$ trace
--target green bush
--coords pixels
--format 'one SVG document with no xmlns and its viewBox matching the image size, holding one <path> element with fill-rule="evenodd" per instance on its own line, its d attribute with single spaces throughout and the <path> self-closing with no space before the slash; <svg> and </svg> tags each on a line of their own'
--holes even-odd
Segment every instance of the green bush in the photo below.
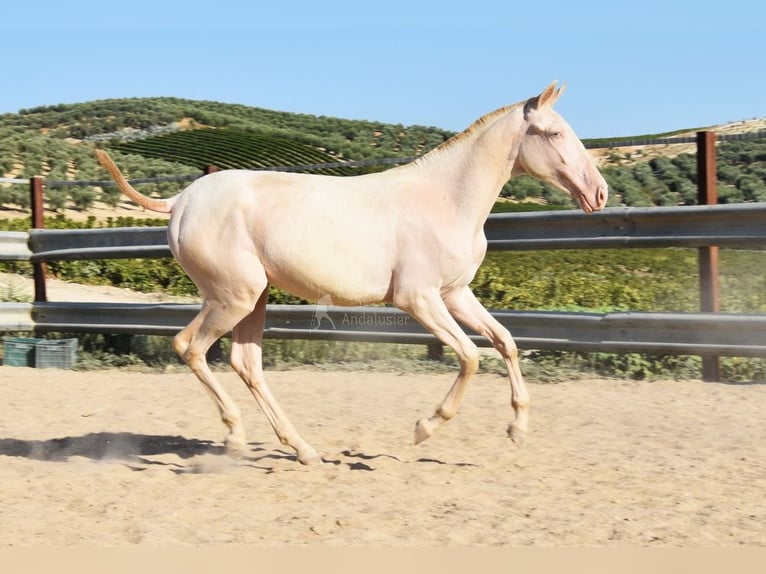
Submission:
<svg viewBox="0 0 766 574">
<path fill-rule="evenodd" d="M 624 310 L 647 311 L 691 311 L 696 309 L 698 298 L 696 251 L 680 249 L 640 249 L 571 251 L 490 252 L 474 278 L 472 289 L 482 303 L 489 308 L 560 310 L 586 310 L 602 312 Z"/>
</svg>

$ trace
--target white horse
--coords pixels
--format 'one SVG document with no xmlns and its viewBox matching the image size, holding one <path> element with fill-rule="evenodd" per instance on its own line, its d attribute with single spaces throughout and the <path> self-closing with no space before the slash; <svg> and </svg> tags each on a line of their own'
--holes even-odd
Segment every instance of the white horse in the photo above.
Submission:
<svg viewBox="0 0 766 574">
<path fill-rule="evenodd" d="M 171 251 L 205 298 L 198 316 L 174 338 L 174 347 L 212 396 L 228 429 L 226 448 L 234 454 L 247 445 L 240 410 L 212 374 L 206 362 L 206 351 L 220 337 L 232 331 L 231 365 L 247 385 L 281 441 L 295 450 L 300 463 L 321 462 L 316 450 L 301 437 L 268 390 L 262 368 L 262 341 L 270 283 L 311 301 L 329 297 L 336 305 L 355 305 L 379 302 L 391 303 L 408 313 L 455 352 L 461 366 L 456 380 L 433 415 L 416 422 L 415 443 L 420 443 L 455 415 L 480 358 L 476 347 L 457 322 L 487 337 L 503 357 L 508 367 L 514 416 L 507 433 L 516 442 L 522 442 L 528 427 L 529 398 L 519 367 L 517 348 L 509 332 L 485 310 L 468 287 L 485 256 L 487 243 L 482 227 L 503 185 L 513 176 L 527 173 L 566 191 L 588 213 L 602 209 L 607 201 L 607 185 L 579 139 L 552 107 L 564 90 L 553 83 L 538 96 L 484 115 L 461 133 L 411 163 L 379 173 L 345 177 L 239 170 L 220 171 L 200 178 L 171 199 L 150 198 L 134 190 L 105 151 L 97 151 L 98 159 L 128 197 L 148 210 L 171 213 L 167 234 Z"/>
</svg>

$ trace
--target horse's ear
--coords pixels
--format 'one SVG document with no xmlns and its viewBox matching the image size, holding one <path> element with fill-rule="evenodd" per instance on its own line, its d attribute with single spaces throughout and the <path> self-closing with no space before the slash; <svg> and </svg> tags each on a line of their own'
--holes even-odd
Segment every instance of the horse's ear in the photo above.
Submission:
<svg viewBox="0 0 766 574">
<path fill-rule="evenodd" d="M 538 98 L 537 107 L 553 106 L 565 90 L 566 86 L 564 83 L 561 87 L 557 88 L 558 81 L 554 80 L 540 95 Z"/>
<path fill-rule="evenodd" d="M 562 84 L 561 88 L 557 88 L 558 81 L 553 81 L 540 95 L 529 99 L 524 106 L 524 118 L 526 119 L 530 111 L 542 108 L 548 106 L 553 106 L 565 90 L 566 86 Z"/>
</svg>

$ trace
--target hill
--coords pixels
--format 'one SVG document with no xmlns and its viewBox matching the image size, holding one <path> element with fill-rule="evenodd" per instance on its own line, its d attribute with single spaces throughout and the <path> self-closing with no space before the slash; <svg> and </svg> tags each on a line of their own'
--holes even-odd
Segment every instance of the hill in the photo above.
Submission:
<svg viewBox="0 0 766 574">
<path fill-rule="evenodd" d="M 45 176 L 48 207 L 57 212 L 71 206 L 86 212 L 98 201 L 114 207 L 121 201 L 114 189 L 65 185 L 70 180 L 98 181 L 108 179 L 92 155 L 95 146 L 109 147 L 129 178 L 153 178 L 171 175 L 198 175 L 203 167 L 212 163 L 222 168 L 251 168 L 417 156 L 450 138 L 454 133 L 434 127 L 410 126 L 287 113 L 233 104 L 172 98 L 134 98 L 40 107 L 0 116 L 0 178 L 26 178 L 37 175 Z M 672 205 L 696 202 L 694 144 L 613 148 L 595 151 L 612 191 L 610 205 Z M 721 143 L 719 152 L 719 194 L 722 202 L 766 201 L 766 137 L 753 140 Z M 502 196 L 518 202 L 531 202 L 554 207 L 571 206 L 569 200 L 560 192 L 529 178 L 520 178 L 505 187 Z M 0 206 L 22 212 L 29 202 L 26 186 L 0 183 Z M 176 193 L 182 184 L 175 182 L 144 184 L 144 192 L 164 196 Z M 739 133 L 764 128 L 765 120 L 715 127 L 722 133 Z M 323 172 L 341 175 L 361 172 L 360 168 L 334 167 Z M 690 130 L 678 130 L 650 137 L 679 136 Z M 642 139 L 644 135 L 624 139 Z"/>
<path fill-rule="evenodd" d="M 92 142 L 143 138 L 158 133 L 202 127 L 230 128 L 267 136 L 279 136 L 317 148 L 324 149 L 337 158 L 359 159 L 400 155 L 417 155 L 451 137 L 452 132 L 431 127 L 401 125 L 281 112 L 234 104 L 169 98 L 138 98 L 134 99 L 104 100 L 80 104 L 51 106 L 22 110 L 17 114 L 0 115 L 0 127 L 21 127 L 38 131 L 55 138 L 71 138 Z"/>
</svg>

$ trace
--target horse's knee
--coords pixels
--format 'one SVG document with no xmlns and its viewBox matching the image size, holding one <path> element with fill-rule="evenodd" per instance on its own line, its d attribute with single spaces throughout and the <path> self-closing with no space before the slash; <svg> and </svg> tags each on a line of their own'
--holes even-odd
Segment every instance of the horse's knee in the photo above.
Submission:
<svg viewBox="0 0 766 574">
<path fill-rule="evenodd" d="M 471 376 L 478 371 L 480 360 L 480 355 L 477 347 L 475 345 L 470 348 L 464 350 L 463 356 L 461 360 L 461 371 L 464 376 Z"/>
<path fill-rule="evenodd" d="M 509 332 L 505 331 L 501 336 L 496 339 L 494 345 L 498 352 L 505 358 L 512 360 L 518 360 L 518 348 L 513 338 Z"/>
<path fill-rule="evenodd" d="M 183 360 L 186 361 L 185 356 L 187 351 L 189 347 L 189 342 L 187 337 L 183 336 L 183 333 L 179 333 L 173 338 L 172 342 L 172 346 L 177 355 Z"/>
<path fill-rule="evenodd" d="M 180 340 L 177 344 L 175 340 L 173 345 L 175 350 L 184 363 L 194 370 L 199 364 L 207 364 L 206 353 L 207 349 L 203 349 L 191 342 L 187 344 Z"/>
</svg>

